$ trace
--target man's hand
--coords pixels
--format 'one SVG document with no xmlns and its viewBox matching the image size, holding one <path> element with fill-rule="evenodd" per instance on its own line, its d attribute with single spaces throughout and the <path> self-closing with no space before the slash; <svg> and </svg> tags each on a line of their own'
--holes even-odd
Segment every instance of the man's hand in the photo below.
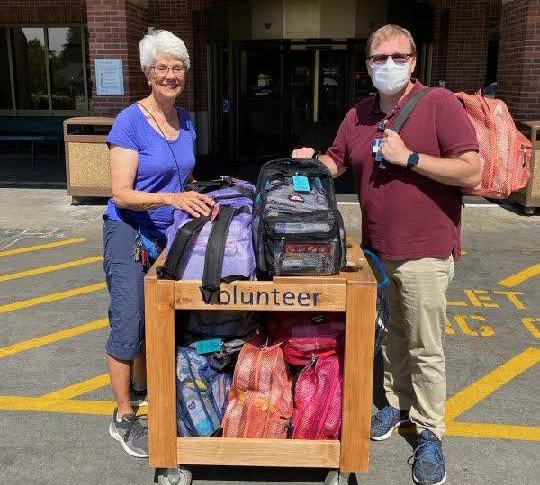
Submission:
<svg viewBox="0 0 540 485">
<path fill-rule="evenodd" d="M 305 159 L 312 158 L 312 157 L 315 152 L 316 151 L 312 148 L 304 147 L 299 149 L 295 149 L 292 151 L 291 158 L 301 158 Z"/>
<path fill-rule="evenodd" d="M 383 136 L 383 140 L 381 148 L 380 148 L 384 159 L 388 162 L 396 165 L 407 166 L 408 158 L 411 153 L 397 132 L 390 129 L 385 129 Z"/>
</svg>

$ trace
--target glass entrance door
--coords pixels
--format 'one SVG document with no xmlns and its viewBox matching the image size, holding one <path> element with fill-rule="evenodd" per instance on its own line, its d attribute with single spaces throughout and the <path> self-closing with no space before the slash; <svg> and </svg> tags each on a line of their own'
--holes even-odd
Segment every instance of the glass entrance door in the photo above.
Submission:
<svg viewBox="0 0 540 485">
<path fill-rule="evenodd" d="M 288 90 L 288 123 L 286 137 L 289 149 L 302 144 L 324 150 L 330 144 L 347 109 L 347 50 L 343 48 L 333 48 L 329 46 L 320 47 L 309 46 L 296 46 L 287 54 Z"/>
</svg>

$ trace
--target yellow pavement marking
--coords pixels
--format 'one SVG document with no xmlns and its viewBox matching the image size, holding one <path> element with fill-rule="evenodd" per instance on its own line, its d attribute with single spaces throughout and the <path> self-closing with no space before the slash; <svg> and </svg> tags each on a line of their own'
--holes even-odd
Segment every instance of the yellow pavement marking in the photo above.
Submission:
<svg viewBox="0 0 540 485">
<path fill-rule="evenodd" d="M 505 385 L 520 374 L 524 372 L 539 362 L 540 362 L 540 348 L 536 348 L 530 347 L 520 354 L 512 358 L 497 368 L 487 374 L 469 386 L 453 395 L 446 403 L 446 410 L 445 421 L 451 421 L 483 400 L 491 394 Z"/>
<path fill-rule="evenodd" d="M 111 415 L 116 405 L 114 401 L 80 400 L 68 400 L 46 399 L 39 397 L 0 396 L 0 410 L 9 411 L 34 411 L 76 414 L 105 415 Z"/>
<path fill-rule="evenodd" d="M 26 300 L 17 301 L 10 304 L 0 305 L 0 314 L 3 313 L 19 310 L 45 303 L 49 303 L 71 297 L 91 293 L 106 288 L 106 283 L 97 283 L 61 292 L 54 293 Z"/>
<path fill-rule="evenodd" d="M 96 415 L 111 415 L 115 406 L 115 401 L 83 400 L 63 400 L 38 397 L 4 396 L 0 396 L 0 410 L 9 411 L 25 411 Z M 454 421 L 449 421 L 447 425 L 446 435 L 456 437 L 483 438 L 540 441 L 540 427 L 531 427 L 489 423 L 469 423 Z M 410 433 L 415 432 L 414 428 L 401 428 L 398 433 Z M 138 409 L 138 414 L 145 414 L 145 406 Z"/>
<path fill-rule="evenodd" d="M 540 339 L 540 331 L 537 327 L 535 323 L 536 322 L 540 322 L 540 318 L 528 318 L 526 317 L 521 319 L 523 324 L 531 334 L 534 338 Z"/>
<path fill-rule="evenodd" d="M 109 384 L 110 382 L 109 374 L 102 374 L 81 382 L 79 382 L 59 390 L 48 393 L 41 396 L 41 399 L 57 401 L 60 400 L 67 400 L 103 387 Z"/>
<path fill-rule="evenodd" d="M 0 257 L 10 256 L 23 253 L 30 252 L 43 249 L 49 249 L 82 242 L 86 240 L 83 238 L 71 238 L 73 239 L 68 239 L 27 247 L 17 248 L 9 250 L 0 251 Z"/>
<path fill-rule="evenodd" d="M 509 287 L 513 287 L 518 285 L 522 283 L 535 276 L 540 275 L 540 263 L 526 268 L 523 270 L 500 281 L 498 284 L 504 286 Z"/>
<path fill-rule="evenodd" d="M 103 260 L 103 256 L 94 256 L 71 261 L 55 265 L 45 266 L 32 269 L 17 273 L 0 275 L 0 282 L 3 282 L 25 277 L 34 276 L 69 268 L 95 263 Z"/>
<path fill-rule="evenodd" d="M 517 426 L 504 424 L 484 423 L 471 423 L 467 422 L 449 421 L 447 424 L 446 436 L 478 438 L 488 438 L 521 440 L 540 441 L 540 427 L 528 426 Z"/>
<path fill-rule="evenodd" d="M 109 319 L 105 318 L 92 321 L 87 323 L 62 330 L 38 337 L 27 340 L 8 346 L 0 348 L 0 358 L 9 356 L 31 349 L 43 346 L 79 335 L 88 332 L 106 327 L 109 323 Z"/>
</svg>

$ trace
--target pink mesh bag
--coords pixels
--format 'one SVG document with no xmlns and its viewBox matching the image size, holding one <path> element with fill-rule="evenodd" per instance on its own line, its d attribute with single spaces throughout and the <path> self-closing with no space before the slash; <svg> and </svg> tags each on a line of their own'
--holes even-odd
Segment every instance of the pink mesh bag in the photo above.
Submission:
<svg viewBox="0 0 540 485">
<path fill-rule="evenodd" d="M 293 419 L 292 417 L 293 432 L 292 437 L 299 439 L 339 439 L 340 435 L 342 410 L 343 374 L 340 358 L 334 355 L 328 357 L 320 358 L 303 368 L 300 373 L 295 388 Z"/>
<path fill-rule="evenodd" d="M 344 342 L 345 322 L 343 313 L 323 313 L 292 312 L 283 314 L 270 314 L 267 326 L 270 333 L 276 342 L 282 344 L 285 361 L 292 365 L 305 365 L 309 363 L 315 358 L 322 358 L 332 356 L 341 353 Z"/>
<path fill-rule="evenodd" d="M 501 199 L 507 198 L 511 193 L 519 190 L 527 185 L 530 174 L 530 166 L 532 151 L 532 144 L 522 133 L 518 131 L 506 104 L 498 99 L 486 98 L 479 92 L 473 95 L 460 92 L 455 94 L 460 99 L 475 130 L 479 145 L 479 151 L 482 167 L 482 176 L 480 185 L 470 189 L 463 189 L 464 193 L 486 197 Z"/>
<path fill-rule="evenodd" d="M 227 408 L 222 423 L 224 437 L 265 438 L 286 438 L 291 421 L 293 407 L 292 396 L 292 382 L 279 344 L 270 346 L 260 345 L 256 340 L 245 344 L 240 352 L 235 369 Z"/>
</svg>

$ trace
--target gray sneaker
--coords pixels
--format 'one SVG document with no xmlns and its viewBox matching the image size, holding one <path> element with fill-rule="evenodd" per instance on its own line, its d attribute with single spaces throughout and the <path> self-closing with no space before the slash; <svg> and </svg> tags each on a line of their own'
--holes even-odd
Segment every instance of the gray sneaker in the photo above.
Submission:
<svg viewBox="0 0 540 485">
<path fill-rule="evenodd" d="M 137 457 L 148 457 L 148 444 L 147 429 L 142 426 L 135 414 L 128 414 L 123 416 L 120 422 L 117 421 L 117 408 L 115 408 L 109 429 L 109 433 L 112 438 L 120 442 L 123 448 L 129 455 Z"/>
</svg>

